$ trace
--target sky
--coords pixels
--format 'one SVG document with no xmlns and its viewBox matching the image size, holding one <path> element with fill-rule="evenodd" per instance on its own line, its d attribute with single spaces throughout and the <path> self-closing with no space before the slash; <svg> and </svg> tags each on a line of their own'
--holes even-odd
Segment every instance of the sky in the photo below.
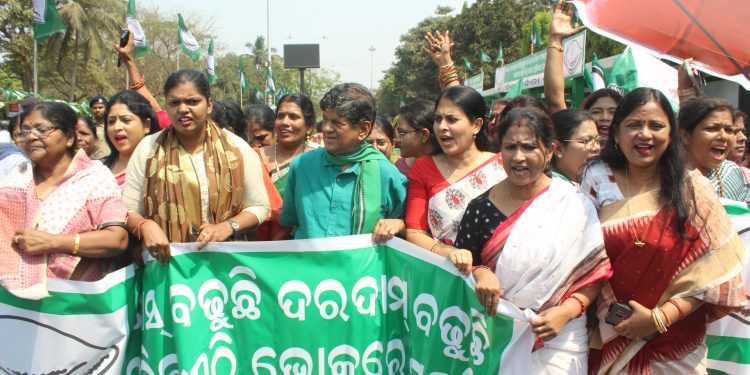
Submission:
<svg viewBox="0 0 750 375">
<path fill-rule="evenodd" d="M 372 54 L 372 83 L 376 88 L 385 70 L 395 62 L 394 52 L 399 43 L 399 37 L 425 18 L 432 15 L 438 6 L 450 6 L 455 9 L 454 14 L 462 8 L 464 0 L 348 0 L 270 0 L 271 47 L 276 48 L 279 54 L 283 54 L 283 44 L 320 43 L 320 67 L 338 72 L 343 82 L 357 82 L 371 88 L 371 45 L 375 50 Z M 217 54 L 231 53 L 248 53 L 245 43 L 254 41 L 258 35 L 267 36 L 267 0 L 137 0 L 137 5 L 158 8 L 162 15 L 181 13 L 195 18 L 202 17 L 213 26 Z"/>
</svg>

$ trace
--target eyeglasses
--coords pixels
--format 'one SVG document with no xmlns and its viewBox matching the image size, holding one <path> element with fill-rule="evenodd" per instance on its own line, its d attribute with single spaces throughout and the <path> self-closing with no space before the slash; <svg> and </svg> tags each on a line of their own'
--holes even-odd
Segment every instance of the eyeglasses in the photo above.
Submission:
<svg viewBox="0 0 750 375">
<path fill-rule="evenodd" d="M 579 139 L 563 140 L 566 142 L 575 142 L 583 144 L 585 150 L 591 151 L 602 148 L 600 142 L 604 139 L 601 137 L 592 137 L 590 138 Z"/>
<path fill-rule="evenodd" d="M 421 131 L 419 130 L 412 130 L 414 131 L 409 131 L 405 132 L 397 131 L 396 134 L 398 137 L 402 137 L 407 134 Z"/>
<path fill-rule="evenodd" d="M 54 130 L 59 128 L 55 125 L 49 125 L 47 126 L 34 127 L 30 129 L 21 130 L 17 133 L 16 137 L 19 139 L 25 139 L 29 137 L 32 133 L 36 136 L 41 139 L 46 139 L 50 134 Z"/>
</svg>

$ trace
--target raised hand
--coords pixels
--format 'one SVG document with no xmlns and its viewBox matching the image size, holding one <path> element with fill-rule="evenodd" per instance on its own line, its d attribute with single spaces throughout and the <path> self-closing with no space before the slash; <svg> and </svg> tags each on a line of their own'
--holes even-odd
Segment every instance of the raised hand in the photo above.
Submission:
<svg viewBox="0 0 750 375">
<path fill-rule="evenodd" d="M 448 29 L 443 33 L 436 29 L 434 36 L 431 32 L 425 33 L 425 39 L 427 43 L 427 47 L 422 47 L 423 50 L 429 54 L 436 66 L 440 67 L 452 64 L 452 60 L 451 56 L 453 43 L 451 41 Z"/>
<path fill-rule="evenodd" d="M 575 8 L 572 4 L 568 3 L 564 0 L 559 0 L 554 10 L 551 19 L 549 33 L 549 39 L 550 43 L 553 41 L 560 41 L 585 29 L 585 26 L 573 27 L 571 23 Z"/>
</svg>

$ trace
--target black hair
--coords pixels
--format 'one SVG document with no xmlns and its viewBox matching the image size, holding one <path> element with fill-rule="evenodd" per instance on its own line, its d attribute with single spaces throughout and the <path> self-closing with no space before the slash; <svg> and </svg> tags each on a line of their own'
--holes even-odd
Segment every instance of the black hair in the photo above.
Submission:
<svg viewBox="0 0 750 375">
<path fill-rule="evenodd" d="M 269 106 L 261 104 L 255 104 L 247 107 L 245 111 L 245 116 L 246 122 L 248 129 L 253 122 L 258 123 L 262 129 L 272 132 L 275 130 L 274 123 L 275 117 L 274 112 Z"/>
<path fill-rule="evenodd" d="M 233 101 L 225 100 L 221 101 L 213 100 L 214 105 L 210 117 L 221 129 L 231 127 L 236 135 L 247 141 L 246 136 L 247 123 L 245 120 L 245 116 L 240 107 L 239 104 Z"/>
<path fill-rule="evenodd" d="M 748 130 L 750 126 L 747 121 L 748 117 L 744 112 L 739 109 L 735 109 L 733 115 L 735 124 L 739 120 L 737 119 L 742 119 L 742 121 L 745 126 L 744 133 L 746 137 L 750 134 Z"/>
<path fill-rule="evenodd" d="M 727 111 L 732 115 L 734 123 L 734 107 L 726 99 L 713 97 L 699 97 L 691 100 L 681 106 L 677 121 L 679 127 L 691 134 L 699 124 L 712 113 L 716 111 Z"/>
<path fill-rule="evenodd" d="M 113 105 L 118 104 L 123 104 L 127 107 L 129 111 L 136 115 L 145 127 L 150 120 L 150 128 L 148 134 L 153 134 L 161 130 L 159 126 L 158 120 L 152 108 L 150 103 L 144 96 L 137 92 L 132 90 L 123 90 L 113 96 L 108 102 L 104 112 L 105 126 L 105 141 L 109 147 L 111 153 L 104 159 L 104 164 L 108 167 L 112 167 L 119 157 L 119 152 L 110 139 L 108 135 L 108 119 L 110 111 Z"/>
<path fill-rule="evenodd" d="M 211 98 L 210 87 L 208 80 L 204 74 L 198 70 L 187 68 L 189 69 L 182 69 L 175 72 L 170 75 L 165 82 L 163 90 L 165 96 L 168 96 L 169 92 L 180 84 L 189 83 L 193 85 L 199 93 L 207 99 Z"/>
<path fill-rule="evenodd" d="M 367 121 L 374 123 L 376 114 L 376 101 L 373 95 L 363 85 L 356 83 L 343 83 L 336 85 L 327 92 L 320 101 L 320 107 L 322 111 L 333 109 L 341 116 L 345 117 L 355 128 Z"/>
<path fill-rule="evenodd" d="M 736 108 L 733 113 L 734 120 L 735 122 L 739 119 L 741 118 L 743 121 L 743 123 L 747 123 L 747 121 L 748 117 L 746 113 L 741 110 L 737 108 Z"/>
<path fill-rule="evenodd" d="M 659 202 L 664 205 L 669 205 L 674 209 L 676 214 L 675 231 L 684 238 L 688 236 L 685 224 L 691 216 L 691 207 L 689 200 L 695 204 L 695 196 L 692 184 L 689 179 L 684 147 L 681 141 L 674 112 L 668 100 L 662 92 L 653 88 L 639 87 L 627 94 L 619 103 L 613 116 L 611 132 L 601 153 L 601 158 L 611 169 L 621 171 L 627 168 L 628 161 L 623 152 L 616 145 L 615 140 L 623 120 L 633 112 L 649 102 L 654 102 L 660 107 L 667 117 L 670 126 L 669 135 L 669 144 L 665 152 L 658 162 L 658 174 L 660 182 Z"/>
<path fill-rule="evenodd" d="M 442 99 L 446 99 L 459 107 L 472 123 L 477 119 L 481 118 L 483 120 L 482 127 L 476 137 L 475 142 L 478 149 L 482 151 L 490 151 L 493 147 L 486 133 L 483 129 L 487 123 L 485 118 L 486 110 L 486 105 L 482 96 L 475 89 L 465 86 L 451 86 L 439 95 L 435 102 L 435 111 L 437 111 L 439 104 Z M 442 149 L 438 148 L 438 153 L 442 153 Z"/>
<path fill-rule="evenodd" d="M 609 97 L 613 99 L 615 103 L 619 103 L 623 98 L 621 94 L 615 90 L 610 88 L 603 88 L 593 92 L 586 98 L 582 104 L 581 108 L 589 111 L 591 107 L 600 99 L 605 97 Z"/>
<path fill-rule="evenodd" d="M 84 121 L 88 128 L 92 133 L 94 139 L 98 139 L 98 136 L 95 123 L 90 117 L 83 115 L 78 115 L 77 121 Z"/>
<path fill-rule="evenodd" d="M 437 153 L 441 150 L 434 130 L 434 119 L 436 106 L 434 102 L 423 99 L 417 99 L 408 103 L 407 103 L 399 109 L 398 114 L 399 118 L 405 121 L 410 126 L 416 130 L 420 131 L 424 129 L 428 129 L 430 136 L 430 142 L 433 147 L 433 154 Z"/>
<path fill-rule="evenodd" d="M 285 95 L 278 100 L 278 103 L 274 114 L 277 115 L 279 107 L 284 103 L 293 103 L 300 107 L 307 128 L 310 129 L 315 126 L 315 114 L 313 102 L 306 95 L 299 93 Z"/>
<path fill-rule="evenodd" d="M 21 123 L 30 114 L 37 111 L 47 120 L 63 132 L 66 137 L 73 137 L 73 142 L 71 147 L 67 148 L 67 152 L 69 156 L 74 156 L 76 149 L 76 144 L 77 138 L 76 133 L 76 129 L 78 117 L 76 113 L 71 107 L 66 104 L 58 102 L 42 102 L 31 105 L 26 108 L 21 116 Z"/>
<path fill-rule="evenodd" d="M 595 123 L 594 119 L 588 112 L 575 109 L 565 109 L 557 112 L 550 117 L 554 126 L 556 139 L 562 144 L 567 140 L 569 140 L 578 129 L 583 122 L 588 121 Z"/>
<path fill-rule="evenodd" d="M 551 151 L 553 143 L 555 140 L 555 133 L 552 121 L 546 112 L 533 107 L 520 107 L 512 110 L 503 117 L 497 128 L 498 136 L 498 143 L 501 143 L 503 138 L 506 134 L 511 126 L 515 124 L 524 124 L 533 130 L 537 144 L 544 146 L 547 151 Z"/>
<path fill-rule="evenodd" d="M 373 129 L 379 129 L 383 131 L 386 135 L 389 140 L 393 143 L 394 137 L 394 130 L 393 126 L 389 120 L 384 116 L 376 116 L 375 122 L 373 124 Z"/>
</svg>

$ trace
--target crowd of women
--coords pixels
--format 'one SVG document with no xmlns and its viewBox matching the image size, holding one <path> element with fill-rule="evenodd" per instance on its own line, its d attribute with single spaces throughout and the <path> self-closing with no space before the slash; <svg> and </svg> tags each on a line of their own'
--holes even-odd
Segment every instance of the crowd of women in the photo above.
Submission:
<svg viewBox="0 0 750 375">
<path fill-rule="evenodd" d="M 133 41 L 118 50 L 134 82 L 130 89 L 91 104 L 102 105 L 94 121 L 79 116 L 63 103 L 39 103 L 27 106 L 13 129 L 13 139 L 31 163 L 20 162 L 0 183 L 0 283 L 15 294 L 27 298 L 44 298 L 46 278 L 94 280 L 130 262 L 141 263 L 142 248 L 163 263 L 169 262 L 169 243 L 241 240 L 284 240 L 371 233 L 375 244 L 399 236 L 453 263 L 459 272 L 476 278 L 476 296 L 489 315 L 495 314 L 500 298 L 538 314 L 531 322 L 538 339 L 533 350 L 533 373 L 706 373 L 706 324 L 745 306 L 746 297 L 740 273 L 746 252 L 718 198 L 750 202 L 745 154 L 744 115 L 721 98 L 696 97 L 684 70 L 679 70 L 681 107 L 677 115 L 661 91 L 638 87 L 624 96 L 612 88 L 593 92 L 579 109 L 567 109 L 564 100 L 562 39 L 580 30 L 570 26 L 570 7 L 561 0 L 552 17 L 545 75 L 546 104 L 528 95 L 495 102 L 488 120 L 486 103 L 478 92 L 459 84 L 450 55 L 449 31 L 426 34 L 428 51 L 440 72 L 441 93 L 435 101 L 420 99 L 403 105 L 393 122 L 376 116 L 375 99 L 361 84 L 343 84 L 333 87 L 320 102 L 323 119 L 317 139 L 314 105 L 303 93 L 281 97 L 274 110 L 258 104 L 242 111 L 236 103 L 213 100 L 205 75 L 189 68 L 175 72 L 164 82 L 165 110 L 155 101 L 133 59 Z"/>
</svg>

